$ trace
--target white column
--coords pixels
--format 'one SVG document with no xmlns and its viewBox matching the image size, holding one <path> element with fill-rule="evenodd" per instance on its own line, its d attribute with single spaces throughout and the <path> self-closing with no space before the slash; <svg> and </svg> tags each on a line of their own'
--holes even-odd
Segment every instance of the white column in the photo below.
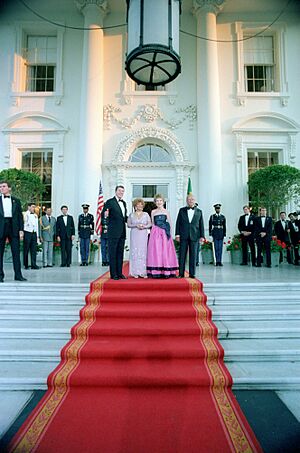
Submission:
<svg viewBox="0 0 300 453">
<path fill-rule="evenodd" d="M 103 30 L 98 27 L 103 27 L 103 19 L 106 13 L 108 3 L 104 0 L 81 0 L 76 2 L 78 7 L 84 16 L 84 28 L 90 29 L 84 31 L 84 36 L 82 66 L 81 99 L 80 110 L 80 123 L 78 155 L 78 207 L 83 203 L 88 203 L 91 205 L 90 212 L 95 214 L 99 184 L 99 180 L 101 175 L 102 155 L 103 125 Z"/>
<path fill-rule="evenodd" d="M 199 204 L 204 210 L 207 216 L 211 211 L 213 204 L 218 202 L 222 202 L 222 157 L 221 136 L 220 113 L 219 75 L 218 66 L 218 47 L 217 42 L 197 38 L 197 100 L 198 122 L 198 153 L 199 175 Z M 194 0 L 193 11 L 197 18 L 197 35 L 208 39 L 217 40 L 216 16 L 225 0 Z"/>
</svg>

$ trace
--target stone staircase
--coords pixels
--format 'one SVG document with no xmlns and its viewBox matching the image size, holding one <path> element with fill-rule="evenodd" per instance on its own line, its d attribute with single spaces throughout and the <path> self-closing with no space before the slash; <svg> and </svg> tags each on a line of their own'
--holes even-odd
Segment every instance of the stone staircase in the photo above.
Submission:
<svg viewBox="0 0 300 453">
<path fill-rule="evenodd" d="M 233 377 L 235 389 L 260 389 L 291 390 L 300 389 L 300 283 L 261 283 L 253 284 L 241 283 L 239 284 L 205 284 L 205 291 L 208 297 L 208 304 L 213 312 L 213 319 L 219 330 L 219 338 L 225 350 L 225 361 Z M 45 389 L 47 376 L 60 361 L 60 350 L 70 338 L 70 329 L 79 319 L 79 309 L 85 305 L 85 296 L 89 290 L 89 284 L 84 284 L 8 283 L 1 286 L 0 299 L 0 390 L 24 390 Z"/>
</svg>

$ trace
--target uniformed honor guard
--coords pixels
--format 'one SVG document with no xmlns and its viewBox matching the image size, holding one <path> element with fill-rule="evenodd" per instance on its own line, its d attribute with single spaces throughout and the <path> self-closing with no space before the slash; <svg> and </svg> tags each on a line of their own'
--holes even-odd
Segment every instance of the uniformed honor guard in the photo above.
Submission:
<svg viewBox="0 0 300 453">
<path fill-rule="evenodd" d="M 221 209 L 221 204 L 218 203 L 214 205 L 215 213 L 210 216 L 209 223 L 209 235 L 212 236 L 213 240 L 215 259 L 216 266 L 223 266 L 222 261 L 223 241 L 226 234 L 226 219 L 224 215 L 220 213 Z"/>
<path fill-rule="evenodd" d="M 80 246 L 81 262 L 80 266 L 88 266 L 89 256 L 90 242 L 90 238 L 94 233 L 94 216 L 88 212 L 89 208 L 89 204 L 82 204 L 83 213 L 79 215 L 78 222 L 78 232 L 80 240 Z"/>
</svg>

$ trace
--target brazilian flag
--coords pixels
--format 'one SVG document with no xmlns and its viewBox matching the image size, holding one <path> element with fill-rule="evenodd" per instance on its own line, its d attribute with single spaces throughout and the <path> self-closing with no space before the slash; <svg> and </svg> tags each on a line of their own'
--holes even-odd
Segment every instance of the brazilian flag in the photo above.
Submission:
<svg viewBox="0 0 300 453">
<path fill-rule="evenodd" d="M 192 186 L 191 179 L 190 176 L 188 180 L 187 195 L 193 194 L 192 193 Z"/>
</svg>

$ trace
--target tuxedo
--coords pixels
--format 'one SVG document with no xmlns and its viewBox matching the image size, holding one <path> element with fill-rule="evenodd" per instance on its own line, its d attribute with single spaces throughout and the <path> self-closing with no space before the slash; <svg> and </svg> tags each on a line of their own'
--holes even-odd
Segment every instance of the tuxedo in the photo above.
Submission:
<svg viewBox="0 0 300 453">
<path fill-rule="evenodd" d="M 272 218 L 266 215 L 264 226 L 263 225 L 262 217 L 257 217 L 255 221 L 255 234 L 257 246 L 257 265 L 260 266 L 262 262 L 262 249 L 264 245 L 266 254 L 266 258 L 267 266 L 271 266 L 271 251 L 272 229 L 273 229 Z M 263 238 L 259 234 L 263 232 L 267 234 Z"/>
<path fill-rule="evenodd" d="M 107 210 L 109 211 L 108 218 L 108 227 L 107 231 L 108 243 L 108 248 L 110 272 L 111 278 L 122 276 L 122 270 L 124 250 L 126 236 L 127 208 L 125 201 L 118 201 L 116 197 L 114 197 L 106 201 L 103 210 L 104 214 Z M 122 207 L 120 206 L 122 202 Z"/>
<path fill-rule="evenodd" d="M 20 255 L 20 242 L 19 235 L 20 231 L 23 231 L 24 226 L 23 222 L 23 218 L 20 200 L 12 196 L 10 197 L 11 203 L 11 217 L 5 217 L 3 205 L 2 200 L 4 196 L 0 194 L 0 280 L 4 279 L 3 263 L 3 259 L 5 247 L 6 239 L 8 239 L 11 247 L 14 271 L 16 280 L 22 278 L 21 270 Z"/>
<path fill-rule="evenodd" d="M 254 266 L 256 264 L 255 249 L 255 245 L 254 241 L 255 237 L 255 217 L 252 213 L 247 217 L 248 221 L 246 219 L 246 214 L 239 217 L 238 228 L 241 234 L 242 248 L 242 264 L 248 264 L 248 243 L 250 248 L 252 265 Z M 242 235 L 242 231 L 250 232 L 250 235 L 246 236 Z"/>
<path fill-rule="evenodd" d="M 300 232 L 300 222 L 297 218 L 294 222 L 289 221 L 288 223 L 288 227 L 290 231 L 291 242 L 293 246 L 294 256 L 294 264 L 297 265 L 299 264 L 299 252 Z"/>
<path fill-rule="evenodd" d="M 56 235 L 60 238 L 61 242 L 61 266 L 70 266 L 71 262 L 72 244 L 72 238 L 75 234 L 75 228 L 73 216 L 67 215 L 67 224 L 65 224 L 64 218 L 63 214 L 57 217 L 56 228 Z"/>
<path fill-rule="evenodd" d="M 176 230 L 175 234 L 180 237 L 179 258 L 179 275 L 183 276 L 184 274 L 187 252 L 189 249 L 189 272 L 190 276 L 195 276 L 196 264 L 197 246 L 201 237 L 204 237 L 204 228 L 202 211 L 197 207 L 194 208 L 194 214 L 191 221 L 189 219 L 189 209 L 187 206 L 180 208 L 177 218 L 176 223 Z"/>
<path fill-rule="evenodd" d="M 289 221 L 287 220 L 284 221 L 284 225 L 283 225 L 281 220 L 277 220 L 279 221 L 275 222 L 274 227 L 275 234 L 278 239 L 279 240 L 283 242 L 288 246 L 287 249 L 287 259 L 288 263 L 291 263 L 291 258 L 290 247 L 291 243 L 288 231 L 289 227 Z M 280 252 L 280 262 L 284 261 L 283 260 L 283 254 L 284 253 Z"/>
</svg>

